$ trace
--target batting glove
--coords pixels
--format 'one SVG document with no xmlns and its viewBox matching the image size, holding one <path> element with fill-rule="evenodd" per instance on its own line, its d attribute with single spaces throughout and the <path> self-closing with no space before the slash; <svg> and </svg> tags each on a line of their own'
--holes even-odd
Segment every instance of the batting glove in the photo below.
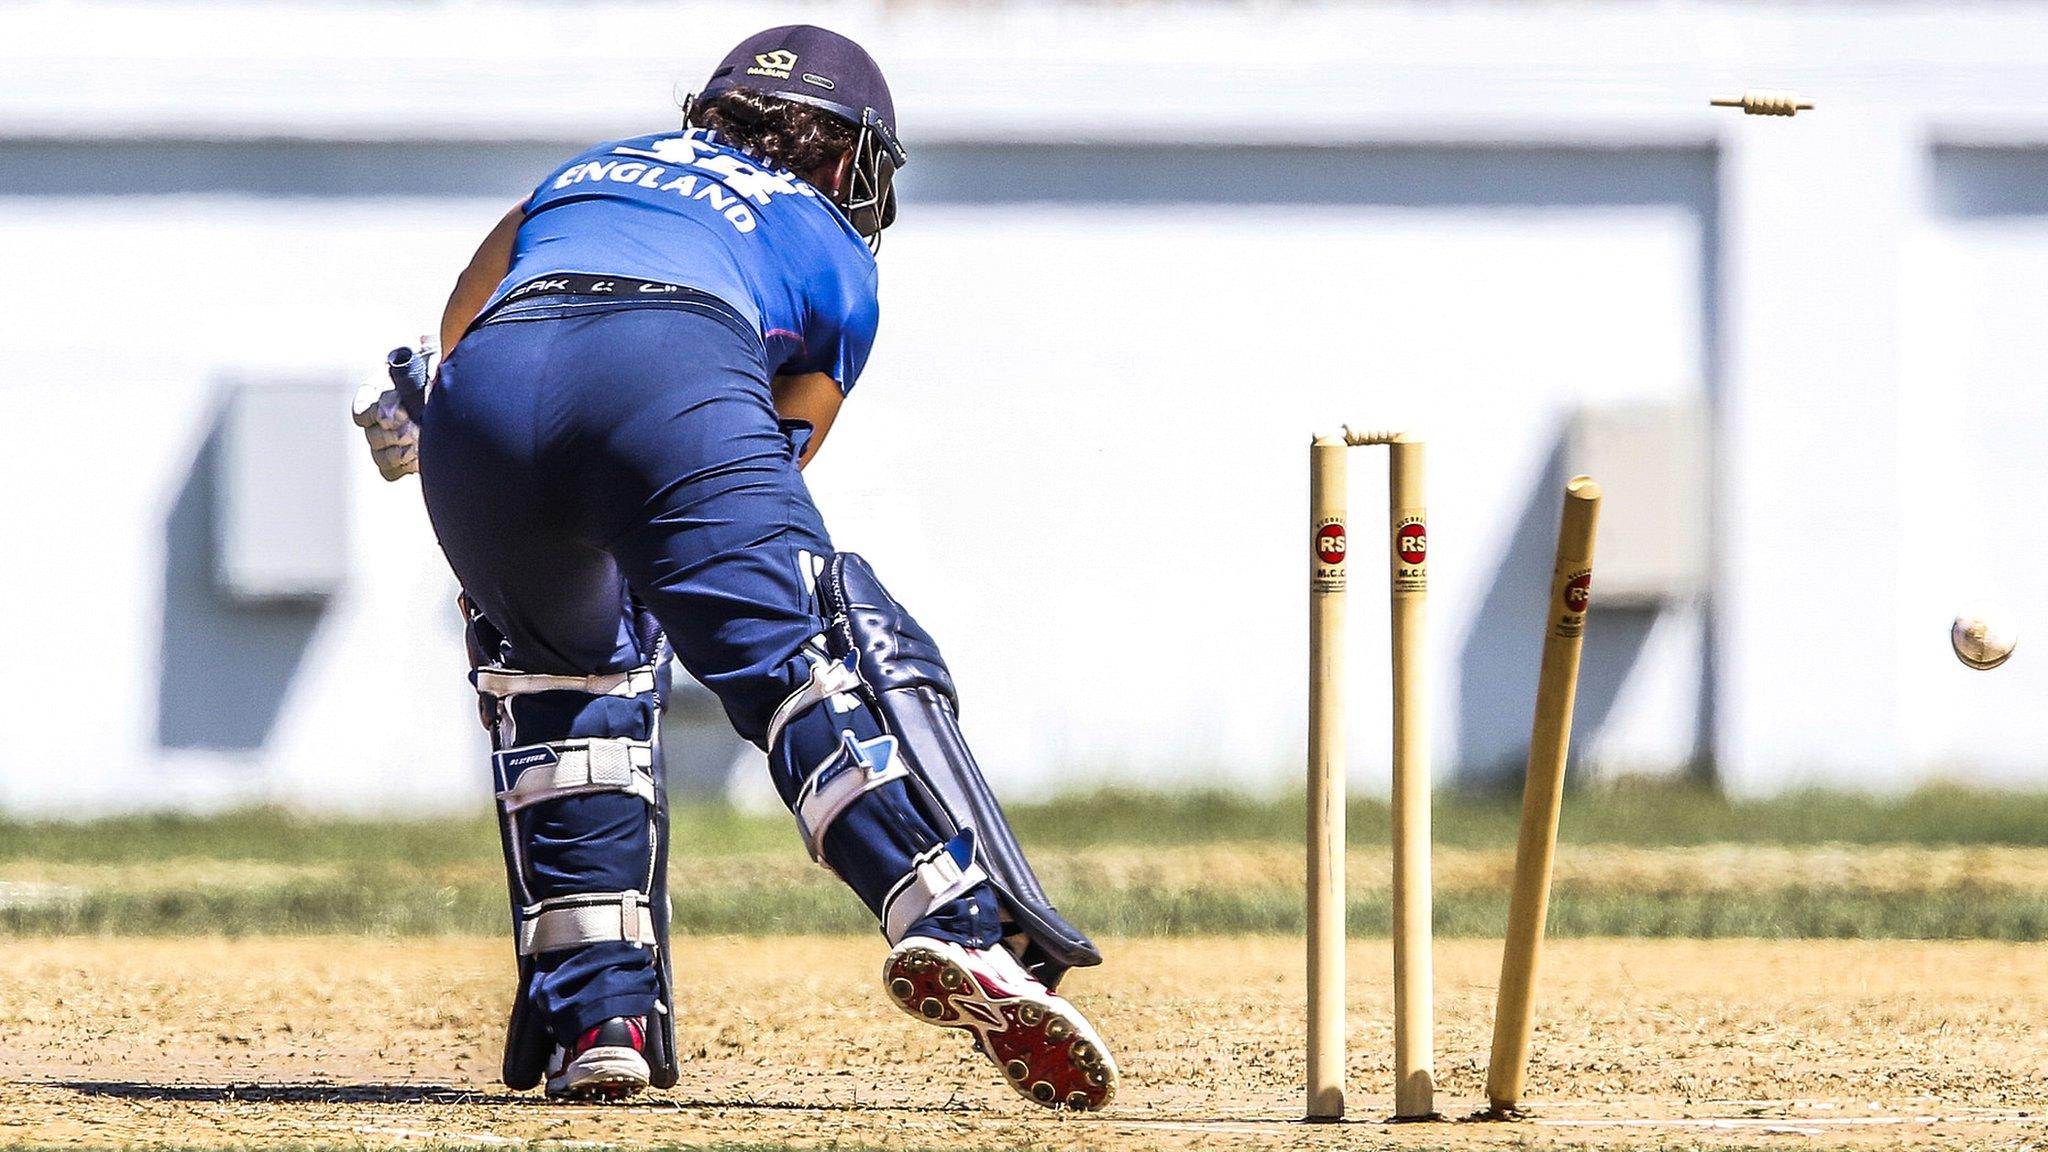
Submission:
<svg viewBox="0 0 2048 1152">
<path fill-rule="evenodd" d="M 401 403 L 397 389 L 387 381 L 373 380 L 362 385 L 356 393 L 352 406 L 353 422 L 363 430 L 372 455 L 383 479 L 394 482 L 405 475 L 418 473 L 419 426 Z"/>
</svg>

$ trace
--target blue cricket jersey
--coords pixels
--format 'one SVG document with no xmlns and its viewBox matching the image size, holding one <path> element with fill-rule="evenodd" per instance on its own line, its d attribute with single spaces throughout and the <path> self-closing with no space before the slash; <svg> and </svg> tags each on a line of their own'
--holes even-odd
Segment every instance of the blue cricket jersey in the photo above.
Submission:
<svg viewBox="0 0 2048 1152">
<path fill-rule="evenodd" d="M 849 392 L 866 362 L 878 323 L 877 268 L 865 243 L 838 207 L 796 175 L 720 142 L 708 131 L 695 128 L 599 144 L 551 173 L 535 190 L 516 238 L 510 270 L 489 301 L 492 305 L 521 284 L 548 276 L 575 274 L 629 277 L 682 285 L 717 296 L 751 322 L 764 340 L 770 373 L 826 372 Z"/>
</svg>

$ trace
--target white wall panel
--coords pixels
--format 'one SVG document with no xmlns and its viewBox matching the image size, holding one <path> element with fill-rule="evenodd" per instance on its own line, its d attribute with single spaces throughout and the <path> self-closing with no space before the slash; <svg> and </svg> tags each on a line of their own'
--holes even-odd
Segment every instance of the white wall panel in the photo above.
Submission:
<svg viewBox="0 0 2048 1152">
<path fill-rule="evenodd" d="M 1290 781 L 1301 729 L 1301 449 L 1311 428 L 1347 419 L 1409 423 L 1432 435 L 1437 683 L 1444 706 L 1441 763 L 1455 763 L 1460 642 L 1574 403 L 1671 394 L 1691 388 L 1697 354 L 1696 226 L 1679 210 L 1434 211 L 1291 206 L 1284 208 L 927 208 L 886 249 L 885 332 L 873 366 L 812 479 L 841 545 L 868 551 L 947 645 L 963 680 L 971 735 L 1019 791 L 1083 782 L 1281 786 Z M 493 202 L 283 202 L 155 197 L 61 203 L 16 199 L 1 228 L 7 248 L 51 272 L 45 302 L 12 329 L 8 396 L 42 405 L 73 448 L 122 459 L 123 466 L 24 481 L 101 514 L 45 520 L 50 549 L 125 578 L 82 583 L 70 566 L 10 569 L 13 599 L 48 607 L 25 622 L 31 651 L 61 652 L 83 618 L 127 620 L 93 637 L 116 661 L 136 708 L 107 717 L 98 698 L 51 699 L 52 731 L 95 730 L 105 776 L 28 783 L 9 771 L 9 804 L 147 803 L 158 794 L 129 788 L 138 773 L 162 780 L 166 796 L 276 795 L 317 803 L 374 804 L 481 793 L 481 758 L 448 602 L 453 590 L 417 505 L 416 481 L 384 486 L 364 459 L 354 475 L 357 536 L 345 593 L 275 642 L 296 646 L 277 696 L 247 703 L 271 719 L 221 732 L 162 710 L 235 704 L 163 676 L 208 665 L 179 655 L 201 618 L 164 610 L 166 525 L 214 419 L 220 380 L 372 365 L 382 347 L 421 326 L 471 235 L 495 214 Z M 147 303 L 112 334 L 129 359 L 98 355 L 105 319 L 73 305 L 99 282 L 98 261 L 63 260 L 79 247 L 135 267 L 124 295 Z M 1365 717 L 1385 710 L 1384 613 L 1361 562 L 1355 696 Z M 1380 519 L 1378 457 L 1358 453 L 1355 523 L 1368 532 Z M 1368 719 L 1357 726 L 1361 773 L 1383 772 L 1384 754 Z M 51 399 L 40 384 L 70 362 L 73 384 Z"/>
<path fill-rule="evenodd" d="M 1310 429 L 1347 419 L 1420 426 L 1432 440 L 1437 762 L 1486 774 L 1517 758 L 1535 671 L 1534 627 L 1567 421 L 1581 405 L 1706 399 L 1716 428 L 1712 584 L 1703 604 L 1594 619 L 1586 748 L 1600 770 L 1669 769 L 1706 736 L 1728 784 L 1749 793 L 1813 782 L 1896 790 L 1937 776 L 2042 785 L 2048 740 L 2031 643 L 1999 673 L 1964 673 L 1942 642 L 1948 615 L 1970 595 L 2003 597 L 2029 621 L 2044 597 L 2042 315 L 2048 270 L 2048 5 L 1662 3 L 909 6 L 848 0 L 802 11 L 865 38 L 896 76 L 911 148 L 904 219 L 885 247 L 885 323 L 873 366 L 813 480 L 840 543 L 869 552 L 955 658 L 972 736 L 1015 793 L 1083 783 L 1289 785 L 1301 746 L 1301 446 Z M 383 349 L 426 328 L 478 235 L 566 143 L 655 127 L 729 41 L 790 11 L 777 3 L 46 2 L 0 8 L 0 264 L 13 279 L 0 330 L 0 394 L 17 430 L 0 460 L 0 603 L 10 650 L 0 665 L 0 807 L 38 811 L 275 799 L 341 807 L 480 802 L 486 788 L 445 573 L 411 482 L 388 487 L 357 457 L 349 580 L 330 602 L 232 614 L 201 594 L 204 474 L 226 380 L 370 372 Z M 1354 615 L 1356 771 L 1368 787 L 1384 775 L 1382 629 L 1372 564 L 1361 561 Z M 1708 93 L 1791 82 L 1822 105 L 1789 123 L 1709 111 Z M 1355 456 L 1354 531 L 1371 539 L 1381 497 L 1374 457 Z"/>
<path fill-rule="evenodd" d="M 1431 447 L 1432 623 L 1441 764 L 1455 764 L 1461 652 L 1516 527 L 1575 404 L 1686 395 L 1697 385 L 1697 228 L 1679 211 L 1431 211 L 1345 207 L 1118 209 L 960 207 L 926 211 L 886 248 L 884 340 L 813 478 L 840 546 L 870 551 L 961 667 L 967 719 L 987 758 L 1039 781 L 1291 785 L 1303 729 L 1305 446 L 1311 430 L 1345 421 L 1422 428 Z M 1352 617 L 1355 764 L 1373 779 L 1384 773 L 1388 681 L 1380 551 L 1359 545 Z M 1384 532 L 1384 455 L 1354 452 L 1353 535 L 1364 541 Z M 1527 660 L 1489 671 L 1533 689 L 1543 590 L 1526 604 Z M 1692 669 L 1665 667 L 1642 675 L 1694 678 Z M 1528 576 L 1547 586 L 1548 557 Z"/>
<path fill-rule="evenodd" d="M 1907 756 L 1927 774 L 2026 784 L 2040 781 L 2048 755 L 2048 662 L 2039 658 L 2043 607 L 2048 605 L 2048 519 L 2042 512 L 2048 423 L 2048 215 L 1957 215 L 1931 222 L 1914 240 L 1907 283 L 1913 319 L 1907 330 L 1905 434 L 1901 450 L 1903 523 L 1897 544 L 1902 570 L 1898 601 L 1898 673 L 1905 698 Z M 2020 615 L 2024 639 L 2012 662 L 1991 674 L 1968 670 L 1954 658 L 1945 639 L 1949 620 L 1966 601 L 1997 601 Z M 2036 154 L 2035 176 L 2048 175 L 2048 150 Z"/>
</svg>

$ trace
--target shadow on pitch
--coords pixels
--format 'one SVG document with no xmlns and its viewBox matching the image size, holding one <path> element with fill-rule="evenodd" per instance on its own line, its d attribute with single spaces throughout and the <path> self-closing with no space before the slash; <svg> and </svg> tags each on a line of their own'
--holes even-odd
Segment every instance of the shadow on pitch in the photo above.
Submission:
<svg viewBox="0 0 2048 1152">
<path fill-rule="evenodd" d="M 870 1113 L 878 1109 L 874 1102 L 855 1099 L 813 1102 L 764 1100 L 747 1098 L 689 1099 L 651 1093 L 601 1104 L 557 1102 L 539 1094 L 457 1087 L 452 1085 L 359 1083 L 169 1084 L 134 1081 L 52 1081 L 51 1085 L 90 1096 L 129 1100 L 195 1103 L 434 1105 L 445 1106 L 636 1109 L 664 1111 L 737 1110 L 828 1113 Z M 986 1111 L 973 1105 L 951 1101 L 943 1105 L 906 1106 L 899 1104 L 880 1104 L 881 1110 L 896 1113 L 939 1114 L 972 1114 Z"/>
<path fill-rule="evenodd" d="M 57 1081 L 56 1085 L 85 1095 L 121 1099 L 217 1103 L 517 1104 L 526 1098 L 517 1095 L 430 1084 L 380 1084 L 278 1083 L 256 1084 L 169 1084 L 132 1081 Z"/>
</svg>

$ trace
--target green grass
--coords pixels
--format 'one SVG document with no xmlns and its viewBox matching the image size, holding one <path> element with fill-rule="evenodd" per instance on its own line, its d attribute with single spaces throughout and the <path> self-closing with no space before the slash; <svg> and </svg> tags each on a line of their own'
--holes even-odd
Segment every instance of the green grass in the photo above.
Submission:
<svg viewBox="0 0 2048 1152">
<path fill-rule="evenodd" d="M 1887 799 L 1826 792 L 1797 792 L 1761 801 L 1730 801 L 1700 787 L 1642 784 L 1575 792 L 1567 798 L 1560 836 L 1563 842 L 1653 847 L 1721 843 L 1789 845 L 1870 844 L 2048 846 L 2048 793 L 2006 793 L 1939 787 Z M 290 863 L 402 861 L 427 866 L 496 858 L 496 832 L 488 815 L 429 820 L 310 819 L 276 809 L 256 808 L 212 816 L 151 815 L 78 822 L 34 822 L 0 819 L 0 859 L 109 864 L 181 857 Z M 1235 841 L 1299 842 L 1305 814 L 1301 798 L 1263 799 L 1218 792 L 1165 794 L 1107 791 L 1010 807 L 1020 837 L 1032 847 L 1073 849 L 1110 845 L 1180 845 Z M 742 814 L 721 806 L 680 806 L 672 817 L 672 851 L 680 858 L 795 851 L 796 833 L 787 816 Z M 1513 845 L 1519 810 L 1518 796 L 1451 792 L 1440 795 L 1433 817 L 1434 840 L 1439 846 L 1481 848 Z M 1389 833 L 1388 808 L 1379 800 L 1352 802 L 1346 819 L 1353 844 L 1385 843 Z"/>
<path fill-rule="evenodd" d="M 498 858 L 498 836 L 489 812 L 427 820 L 310 818 L 274 808 L 250 808 L 209 816 L 166 814 L 121 817 L 79 822 L 28 822 L 0 819 L 0 859 L 85 864 L 139 863 L 174 858 L 259 861 L 292 864 L 404 861 L 424 867 Z M 794 828 L 787 818 L 746 816 L 724 807 L 690 806 L 672 813 L 672 845 L 681 854 L 717 856 L 784 849 L 796 843 Z"/>
<path fill-rule="evenodd" d="M 1876 892 L 1808 887 L 1695 892 L 1587 891 L 1561 887 L 1553 898 L 1549 922 L 1552 936 L 1582 936 L 2048 940 L 2048 892 L 1962 889 L 1930 892 Z M 431 885 L 409 881 L 398 869 L 365 869 L 322 882 L 294 882 L 267 888 L 141 892 L 97 889 L 74 899 L 0 907 L 0 931 L 12 934 L 229 935 L 359 932 L 392 935 L 493 934 L 505 930 L 505 896 L 495 884 Z M 1229 933 L 1298 934 L 1305 924 L 1302 896 L 1290 890 L 1211 888 L 1188 890 L 1116 889 L 1079 885 L 1061 893 L 1061 905 L 1071 918 L 1098 934 L 1175 936 Z M 850 895 L 822 876 L 815 881 L 764 886 L 741 882 L 675 894 L 677 929 L 696 934 L 870 933 L 873 923 Z M 1449 890 L 1435 896 L 1435 923 L 1444 937 L 1498 937 L 1506 920 L 1506 893 Z M 1355 935 L 1385 936 L 1391 922 L 1390 900 L 1382 892 L 1352 899 L 1349 921 Z"/>
<path fill-rule="evenodd" d="M 270 808 L 203 817 L 147 816 L 73 823 L 0 821 L 0 881 L 27 877 L 27 887 L 0 885 L 0 934 L 501 933 L 507 916 L 494 826 L 486 816 L 429 821 L 313 819 Z M 1075 852 L 1119 847 L 1141 861 L 1147 847 L 1301 842 L 1301 800 L 1259 800 L 1214 793 L 1162 796 L 1112 792 L 1014 808 L 1021 838 L 1059 875 L 1055 893 L 1072 919 L 1105 936 L 1300 932 L 1304 914 L 1299 883 L 1201 875 L 1174 880 L 1112 880 Z M 1935 789 L 1886 800 L 1814 792 L 1755 802 L 1731 802 L 1695 788 L 1638 786 L 1576 792 L 1566 802 L 1564 841 L 1645 849 L 1691 845 L 2048 846 L 2048 796 Z M 2048 888 L 1961 885 L 1903 890 L 1793 884 L 1656 889 L 1605 887 L 1584 876 L 1558 886 L 1549 921 L 1555 935 L 2048 939 Z M 795 866 L 801 851 L 789 819 L 700 806 L 673 814 L 673 853 L 694 879 L 673 894 L 678 927 L 697 933 L 872 932 L 867 913 L 823 871 Z M 1450 794 L 1436 806 L 1435 840 L 1446 848 L 1505 850 L 1513 844 L 1518 798 Z M 1435 898 L 1438 930 L 1446 936 L 1498 936 L 1505 921 L 1504 892 L 1440 886 Z M 1385 892 L 1353 892 L 1351 923 L 1359 934 L 1384 934 L 1390 918 Z M 1354 803 L 1348 821 L 1355 846 L 1385 842 L 1388 821 L 1383 803 Z M 193 868 L 222 861 L 227 877 L 192 883 L 148 882 L 160 868 Z M 234 864 L 270 867 L 236 880 Z"/>
<path fill-rule="evenodd" d="M 1566 798 L 1560 836 L 1563 842 L 1655 847 L 1718 843 L 1811 845 L 1819 843 L 2048 846 L 2048 793 L 1995 792 L 1940 786 L 1889 799 L 1819 791 L 1792 792 L 1765 800 L 1732 801 L 1702 787 L 1645 783 L 1575 791 Z M 1103 843 L 1180 844 L 1222 840 L 1300 841 L 1305 817 L 1302 799 L 1265 800 L 1224 793 L 1154 794 L 1112 791 L 1012 810 L 1013 820 L 1031 844 L 1077 847 Z M 1440 792 L 1432 816 L 1434 841 L 1440 846 L 1481 848 L 1513 844 L 1519 817 L 1519 794 Z M 1385 843 L 1391 823 L 1384 801 L 1353 801 L 1346 811 L 1352 844 Z"/>
</svg>

